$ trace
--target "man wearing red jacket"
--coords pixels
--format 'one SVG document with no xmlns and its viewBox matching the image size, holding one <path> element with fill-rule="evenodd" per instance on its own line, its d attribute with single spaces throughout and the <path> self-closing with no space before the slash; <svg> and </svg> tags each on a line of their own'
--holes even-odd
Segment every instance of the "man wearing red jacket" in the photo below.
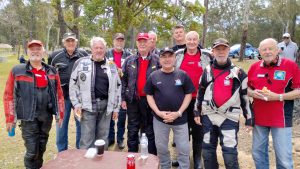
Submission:
<svg viewBox="0 0 300 169">
<path fill-rule="evenodd" d="M 276 157 L 276 168 L 293 169 L 292 146 L 292 123 L 294 100 L 295 99 L 300 97 L 300 81 L 299 70 L 297 64 L 291 60 L 284 58 L 278 57 L 279 49 L 277 46 L 277 41 L 271 38 L 269 38 L 262 41 L 259 46 L 259 51 L 263 60 L 257 62 L 252 65 L 251 66 L 248 72 L 248 95 L 253 97 L 253 107 L 255 123 L 253 131 L 252 153 L 256 168 L 259 169 L 264 169 L 269 168 L 268 146 L 269 142 L 269 133 L 271 132 L 273 140 L 273 145 Z"/>
<path fill-rule="evenodd" d="M 26 169 L 38 169 L 42 167 L 43 161 L 43 155 L 45 151 L 53 119 L 52 115 L 56 115 L 56 119 L 61 127 L 64 110 L 64 101 L 62 89 L 61 90 L 59 76 L 55 68 L 43 63 L 42 59 L 45 52 L 42 42 L 38 40 L 33 40 L 27 44 L 28 50 L 29 60 L 27 64 L 20 64 L 13 67 L 8 77 L 3 98 L 6 121 L 6 125 L 7 131 L 11 131 L 19 119 L 21 122 L 22 137 L 25 143 L 26 153 L 24 157 L 24 162 Z"/>
</svg>

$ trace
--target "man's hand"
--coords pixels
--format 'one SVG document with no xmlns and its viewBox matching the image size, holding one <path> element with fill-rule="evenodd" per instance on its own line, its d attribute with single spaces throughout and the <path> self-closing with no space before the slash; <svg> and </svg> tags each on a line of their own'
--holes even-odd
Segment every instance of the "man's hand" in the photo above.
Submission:
<svg viewBox="0 0 300 169">
<path fill-rule="evenodd" d="M 58 125 L 60 129 L 62 127 L 63 119 L 59 119 L 58 121 Z"/>
<path fill-rule="evenodd" d="M 264 92 L 261 90 L 256 89 L 252 91 L 250 96 L 257 99 L 265 100 L 265 102 L 267 98 L 262 94 Z"/>
<path fill-rule="evenodd" d="M 175 120 L 179 117 L 179 113 L 177 112 L 169 112 L 165 117 L 164 122 L 167 123 L 173 122 Z"/>
<path fill-rule="evenodd" d="M 80 120 L 82 116 L 82 111 L 81 107 L 76 107 L 74 108 L 74 112 L 75 118 L 76 118 Z"/>
<path fill-rule="evenodd" d="M 127 105 L 126 101 L 122 101 L 121 104 L 122 109 L 127 110 Z"/>
<path fill-rule="evenodd" d="M 117 120 L 118 118 L 118 113 L 117 112 L 113 112 L 112 117 L 113 120 Z"/>
<path fill-rule="evenodd" d="M 194 120 L 197 125 L 202 125 L 201 121 L 200 116 L 196 116 L 198 117 L 194 117 Z"/>
<path fill-rule="evenodd" d="M 6 123 L 6 128 L 7 132 L 11 132 L 12 129 L 14 125 L 14 123 Z"/>
<path fill-rule="evenodd" d="M 253 127 L 251 126 L 245 126 L 246 129 L 245 129 L 247 133 L 250 133 L 253 129 Z"/>
</svg>

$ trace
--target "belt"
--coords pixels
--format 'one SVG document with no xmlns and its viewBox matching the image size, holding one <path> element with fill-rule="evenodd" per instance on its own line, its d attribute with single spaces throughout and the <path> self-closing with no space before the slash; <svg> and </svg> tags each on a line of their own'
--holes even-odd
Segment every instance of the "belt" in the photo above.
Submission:
<svg viewBox="0 0 300 169">
<path fill-rule="evenodd" d="M 97 101 L 107 100 L 109 98 L 102 97 L 104 98 L 100 97 L 102 98 L 96 98 L 96 102 Z"/>
</svg>

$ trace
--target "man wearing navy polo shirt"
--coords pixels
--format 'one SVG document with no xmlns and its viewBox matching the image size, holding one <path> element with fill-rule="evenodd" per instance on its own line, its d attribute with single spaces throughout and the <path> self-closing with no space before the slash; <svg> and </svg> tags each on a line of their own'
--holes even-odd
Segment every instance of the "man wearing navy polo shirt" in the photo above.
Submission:
<svg viewBox="0 0 300 169">
<path fill-rule="evenodd" d="M 154 116 L 153 121 L 153 125 L 155 137 L 155 141 L 157 148 L 157 153 L 159 158 L 161 169 L 171 168 L 171 163 L 168 146 L 170 130 L 174 131 L 174 137 L 178 154 L 179 168 L 184 169 L 189 168 L 190 163 L 189 160 L 189 137 L 187 121 L 187 114 L 186 110 L 192 98 L 192 93 L 195 89 L 191 79 L 183 70 L 173 68 L 176 60 L 174 52 L 172 48 L 164 48 L 161 52 L 159 61 L 163 68 L 152 73 L 147 80 L 144 90 L 147 95 L 147 100 Z"/>
<path fill-rule="evenodd" d="M 276 39 L 269 38 L 262 41 L 259 46 L 259 51 L 263 60 L 255 63 L 250 67 L 248 74 L 248 95 L 253 97 L 253 105 L 255 124 L 253 131 L 253 137 L 252 154 L 257 169 L 264 169 L 269 168 L 268 148 L 269 134 L 271 132 L 273 140 L 273 144 L 276 157 L 276 167 L 278 168 L 293 169 L 292 148 L 292 123 L 294 100 L 295 99 L 300 97 L 300 79 L 298 66 L 291 60 L 279 57 L 278 55 L 279 51 Z"/>
</svg>

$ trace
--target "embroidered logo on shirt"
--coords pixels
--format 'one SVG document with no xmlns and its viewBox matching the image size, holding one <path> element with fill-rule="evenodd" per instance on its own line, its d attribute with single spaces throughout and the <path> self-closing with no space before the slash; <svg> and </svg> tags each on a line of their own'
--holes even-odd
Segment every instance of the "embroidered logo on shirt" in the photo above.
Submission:
<svg viewBox="0 0 300 169">
<path fill-rule="evenodd" d="M 274 79 L 277 80 L 285 80 L 286 74 L 286 72 L 284 71 L 276 70 L 274 73 Z"/>
<path fill-rule="evenodd" d="M 155 84 L 159 85 L 157 84 L 162 84 L 162 82 L 158 82 Z"/>
<path fill-rule="evenodd" d="M 229 86 L 230 84 L 230 80 L 229 79 L 225 79 L 224 82 L 224 86 Z"/>
<path fill-rule="evenodd" d="M 175 86 L 181 86 L 182 84 L 182 83 L 180 79 L 176 79 L 175 82 Z"/>
<path fill-rule="evenodd" d="M 80 79 L 83 81 L 87 80 L 86 79 L 86 74 L 85 73 L 81 73 L 80 75 Z"/>
</svg>

